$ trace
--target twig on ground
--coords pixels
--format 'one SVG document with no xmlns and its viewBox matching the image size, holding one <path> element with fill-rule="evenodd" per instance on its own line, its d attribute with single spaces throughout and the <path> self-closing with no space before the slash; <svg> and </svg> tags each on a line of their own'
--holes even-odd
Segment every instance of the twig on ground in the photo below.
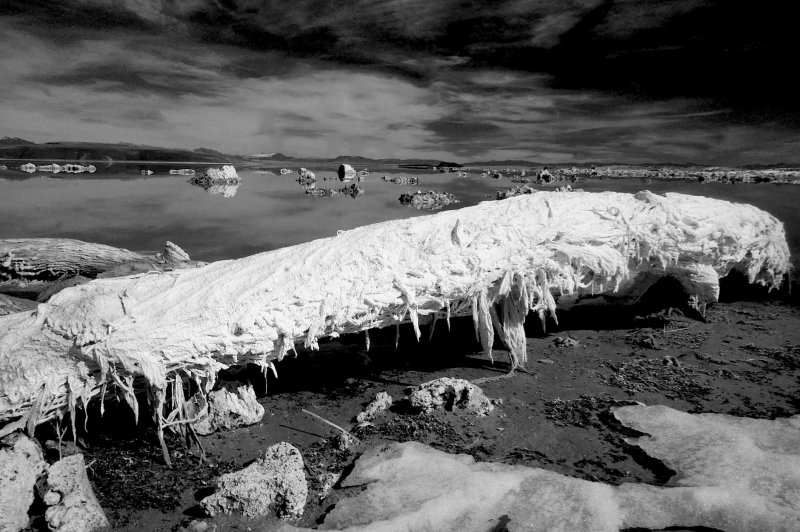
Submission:
<svg viewBox="0 0 800 532">
<path fill-rule="evenodd" d="M 302 413 L 303 412 L 332 427 L 336 429 L 342 433 L 344 437 L 352 440 L 357 442 L 360 440 L 348 431 L 340 426 L 326 419 L 319 415 L 309 411 L 305 409 L 302 409 Z"/>
</svg>

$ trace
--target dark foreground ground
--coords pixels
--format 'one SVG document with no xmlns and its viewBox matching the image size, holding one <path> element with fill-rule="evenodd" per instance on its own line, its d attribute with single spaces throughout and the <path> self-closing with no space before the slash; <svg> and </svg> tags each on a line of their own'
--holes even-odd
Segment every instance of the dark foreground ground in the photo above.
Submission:
<svg viewBox="0 0 800 532">
<path fill-rule="evenodd" d="M 550 322 L 547 334 L 529 318 L 527 374 L 480 384 L 487 396 L 504 400 L 487 418 L 452 412 L 418 415 L 408 412 L 400 401 L 368 427 L 354 429 L 354 418 L 378 391 L 386 391 L 398 401 L 409 387 L 444 375 L 472 380 L 503 374 L 507 369 L 506 352 L 496 349 L 494 364 L 478 350 L 470 319 L 454 320 L 450 333 L 440 320 L 430 341 L 423 329 L 423 341 L 417 342 L 410 327 L 402 327 L 399 350 L 394 349 L 395 330 L 373 331 L 369 353 L 361 336 L 322 343 L 319 353 L 303 353 L 278 365 L 280 378 L 265 381 L 258 371 L 249 373 L 267 413 L 259 425 L 201 438 L 209 459 L 204 464 L 176 438 L 170 440 L 175 468 L 167 469 L 145 418 L 136 429 L 129 410 L 107 407 L 106 422 L 83 435 L 81 442 L 95 491 L 114 527 L 125 530 L 181 530 L 194 519 L 206 520 L 209 530 L 273 530 L 277 520 L 234 517 L 204 518 L 196 503 L 213 490 L 216 475 L 241 468 L 261 455 L 266 447 L 281 440 L 291 442 L 302 451 L 311 492 L 304 516 L 291 524 L 314 527 L 347 491 L 336 489 L 322 499 L 319 492 L 325 473 L 345 471 L 363 450 L 380 442 L 418 440 L 450 453 L 468 453 L 480 461 L 495 461 L 539 467 L 581 478 L 617 484 L 630 481 L 667 485 L 674 473 L 662 463 L 638 452 L 623 440 L 632 433 L 614 422 L 608 407 L 633 401 L 665 405 L 692 413 L 711 412 L 759 418 L 787 417 L 800 412 L 800 306 L 776 300 L 727 302 L 710 307 L 704 319 L 687 310 L 642 308 L 632 313 L 611 306 L 560 315 L 560 328 Z M 304 408 L 351 430 L 362 440 L 362 446 L 339 451 L 337 431 L 302 412 Z M 576 346 L 561 346 L 558 337 L 576 340 Z"/>
</svg>

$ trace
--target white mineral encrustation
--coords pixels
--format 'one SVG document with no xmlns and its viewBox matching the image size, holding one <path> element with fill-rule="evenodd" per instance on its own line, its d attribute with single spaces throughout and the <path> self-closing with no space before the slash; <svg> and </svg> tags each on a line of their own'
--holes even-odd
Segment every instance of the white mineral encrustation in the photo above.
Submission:
<svg viewBox="0 0 800 532">
<path fill-rule="evenodd" d="M 34 311 L 0 316 L 0 421 L 32 426 L 116 386 L 135 408 L 134 386 L 149 386 L 156 408 L 163 407 L 168 388 L 192 379 L 209 392 L 219 369 L 249 361 L 270 369 L 299 343 L 315 349 L 319 338 L 411 322 L 418 336 L 420 321 L 471 315 L 484 349 L 491 354 L 495 330 L 509 349 L 513 367 L 526 363 L 524 320 L 529 312 L 554 315 L 560 294 L 639 293 L 637 288 L 665 275 L 675 276 L 699 304 L 717 299 L 720 278 L 736 268 L 752 282 L 777 288 L 789 268 L 789 251 L 782 222 L 753 206 L 682 194 L 542 192 L 431 215 L 364 226 L 327 238 L 234 260 L 219 261 L 199 268 L 96 280 L 61 292 Z"/>
</svg>

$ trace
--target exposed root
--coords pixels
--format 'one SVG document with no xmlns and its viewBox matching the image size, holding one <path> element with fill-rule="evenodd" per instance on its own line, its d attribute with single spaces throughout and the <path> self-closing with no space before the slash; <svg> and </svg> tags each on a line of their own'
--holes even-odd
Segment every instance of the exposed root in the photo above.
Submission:
<svg viewBox="0 0 800 532">
<path fill-rule="evenodd" d="M 516 372 L 524 373 L 529 375 L 533 374 L 524 367 L 513 367 L 506 373 L 501 375 L 490 377 L 484 377 L 472 380 L 471 382 L 476 385 L 483 384 L 490 382 L 494 382 L 513 377 L 518 373 Z"/>
</svg>

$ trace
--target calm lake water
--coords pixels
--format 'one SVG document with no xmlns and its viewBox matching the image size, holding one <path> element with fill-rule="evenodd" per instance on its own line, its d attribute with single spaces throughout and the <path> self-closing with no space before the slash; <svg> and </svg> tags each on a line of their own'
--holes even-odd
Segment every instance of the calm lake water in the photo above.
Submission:
<svg viewBox="0 0 800 532">
<path fill-rule="evenodd" d="M 209 193 L 187 182 L 188 176 L 168 175 L 168 166 L 117 165 L 112 170 L 100 168 L 93 174 L 51 174 L 39 172 L 30 175 L 14 169 L 0 172 L 0 238 L 27 237 L 67 237 L 116 246 L 142 252 L 161 251 L 165 241 L 170 240 L 181 246 L 193 259 L 209 261 L 242 256 L 334 235 L 339 231 L 375 222 L 430 214 L 399 204 L 400 193 L 431 190 L 453 193 L 461 202 L 444 209 L 468 206 L 495 197 L 495 192 L 513 186 L 509 179 L 496 180 L 471 173 L 465 178 L 452 173 L 390 169 L 375 169 L 359 184 L 366 192 L 356 199 L 348 196 L 318 197 L 307 196 L 298 182 L 297 166 L 292 174 L 280 176 L 278 168 L 266 170 L 239 170 L 242 181 L 231 198 Z M 785 222 L 793 255 L 800 253 L 800 186 L 765 184 L 702 184 L 691 181 L 654 181 L 646 185 L 638 179 L 620 180 L 588 179 L 573 185 L 589 191 L 609 190 L 632 193 L 644 189 L 659 193 L 674 191 L 750 203 L 770 212 Z M 335 167 L 311 168 L 317 175 L 317 187 L 338 189 L 345 185 L 335 178 Z M 418 177 L 420 185 L 400 185 L 382 180 L 383 175 Z M 153 169 L 153 176 L 140 176 L 141 169 Z"/>
</svg>

